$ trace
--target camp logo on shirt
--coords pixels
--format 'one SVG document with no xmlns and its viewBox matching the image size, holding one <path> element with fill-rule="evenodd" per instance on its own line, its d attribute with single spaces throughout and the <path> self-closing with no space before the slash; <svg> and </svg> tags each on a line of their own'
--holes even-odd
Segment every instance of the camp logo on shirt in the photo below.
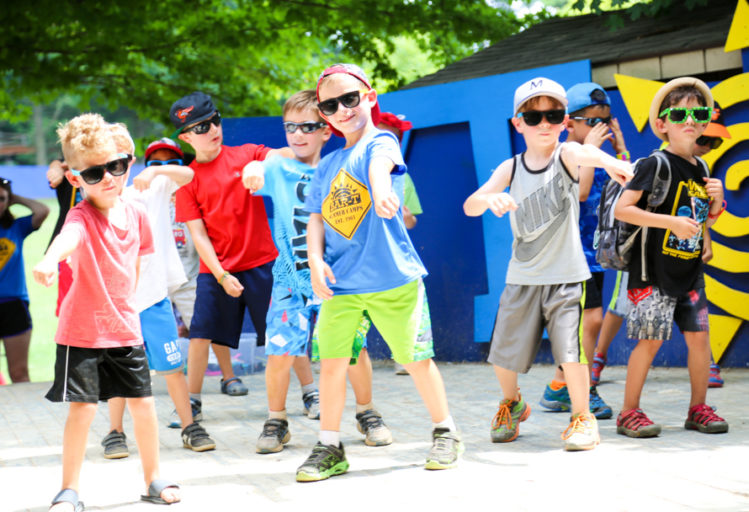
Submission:
<svg viewBox="0 0 749 512">
<path fill-rule="evenodd" d="M 11 240 L 7 238 L 0 238 L 0 270 L 2 270 L 6 264 L 14 254 L 16 248 L 16 244 Z"/>
<path fill-rule="evenodd" d="M 371 200 L 369 192 L 366 186 L 354 178 L 342 168 L 330 183 L 330 191 L 323 201 L 322 206 L 322 217 L 329 226 L 347 239 L 351 239 L 371 207 Z"/>
<path fill-rule="evenodd" d="M 671 215 L 691 218 L 701 224 L 706 221 L 710 206 L 709 199 L 704 186 L 690 179 L 686 182 L 680 182 L 677 191 Z M 683 259 L 694 259 L 701 255 L 702 248 L 701 243 L 703 236 L 702 226 L 700 232 L 688 239 L 680 239 L 670 230 L 666 230 L 663 242 L 663 254 Z"/>
</svg>

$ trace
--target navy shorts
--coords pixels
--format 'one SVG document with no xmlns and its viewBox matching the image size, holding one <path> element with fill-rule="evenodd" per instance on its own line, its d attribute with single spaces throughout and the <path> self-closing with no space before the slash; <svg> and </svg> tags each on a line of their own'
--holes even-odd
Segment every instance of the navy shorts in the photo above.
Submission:
<svg viewBox="0 0 749 512">
<path fill-rule="evenodd" d="M 591 272 L 592 277 L 585 282 L 585 296 L 584 309 L 600 308 L 603 304 L 602 295 L 604 279 L 604 272 Z"/>
<path fill-rule="evenodd" d="M 0 339 L 13 336 L 19 335 L 31 329 L 32 325 L 31 317 L 29 311 L 29 303 L 19 298 L 4 300 L 0 304 Z"/>
<path fill-rule="evenodd" d="M 144 345 L 98 349 L 67 346 L 58 344 L 56 352 L 55 375 L 53 385 L 46 395 L 47 399 L 54 402 L 75 402 L 94 403 L 116 397 L 139 398 L 152 396 L 150 373 Z"/>
<path fill-rule="evenodd" d="M 257 333 L 257 346 L 265 345 L 266 316 L 270 302 L 273 280 L 272 273 L 273 261 L 257 267 L 232 274 L 243 285 L 244 289 L 240 297 L 231 297 L 210 273 L 202 273 L 198 275 L 194 314 L 190 328 L 190 337 L 208 339 L 216 343 L 234 348 L 238 348 L 245 308 L 247 308 L 251 319 Z"/>
</svg>

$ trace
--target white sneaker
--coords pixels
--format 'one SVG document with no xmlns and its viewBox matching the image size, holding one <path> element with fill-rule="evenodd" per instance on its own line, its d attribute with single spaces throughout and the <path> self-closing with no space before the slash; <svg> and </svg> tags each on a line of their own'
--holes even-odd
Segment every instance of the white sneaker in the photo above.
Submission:
<svg viewBox="0 0 749 512">
<path fill-rule="evenodd" d="M 594 415 L 589 412 L 585 412 L 573 416 L 570 424 L 561 436 L 565 443 L 564 449 L 567 451 L 573 451 L 590 450 L 600 443 L 600 438 L 596 419 Z"/>
</svg>

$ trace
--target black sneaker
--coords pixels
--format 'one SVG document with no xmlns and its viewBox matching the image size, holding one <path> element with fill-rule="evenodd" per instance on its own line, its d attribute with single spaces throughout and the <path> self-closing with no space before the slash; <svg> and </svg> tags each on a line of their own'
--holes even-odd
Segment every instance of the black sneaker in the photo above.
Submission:
<svg viewBox="0 0 749 512">
<path fill-rule="evenodd" d="M 444 428 L 435 428 L 432 433 L 433 439 L 433 444 L 426 461 L 425 468 L 432 470 L 448 469 L 455 466 L 460 455 L 464 450 L 464 446 L 458 433 L 449 430 Z"/>
<path fill-rule="evenodd" d="M 368 446 L 383 446 L 391 444 L 393 440 L 392 435 L 389 429 L 385 424 L 380 413 L 373 409 L 369 409 L 361 413 L 356 413 L 357 427 L 360 433 L 366 435 L 365 442 Z"/>
<path fill-rule="evenodd" d="M 124 458 L 129 456 L 129 451 L 126 442 L 126 435 L 122 432 L 118 432 L 114 429 L 102 439 L 101 444 L 104 448 L 104 457 L 108 459 L 115 459 Z"/>
<path fill-rule="evenodd" d="M 290 442 L 291 436 L 288 427 L 288 420 L 276 419 L 268 419 L 264 424 L 262 432 L 258 439 L 256 446 L 256 452 L 262 454 L 273 453 L 281 451 L 286 443 Z"/>
<path fill-rule="evenodd" d="M 184 448 L 188 448 L 194 451 L 199 452 L 207 451 L 215 449 L 216 446 L 214 441 L 209 436 L 205 429 L 196 422 L 195 422 L 185 427 L 181 434 Z"/>
<path fill-rule="evenodd" d="M 306 416 L 310 419 L 320 420 L 320 413 L 319 392 L 316 390 L 314 390 L 303 394 L 302 398 L 304 406 L 304 412 Z"/>
<path fill-rule="evenodd" d="M 345 457 L 344 449 L 342 443 L 337 447 L 330 445 L 323 445 L 318 441 L 307 460 L 297 469 L 296 478 L 297 482 L 307 482 L 324 480 L 337 475 L 345 473 L 349 468 L 349 464 Z"/>
</svg>

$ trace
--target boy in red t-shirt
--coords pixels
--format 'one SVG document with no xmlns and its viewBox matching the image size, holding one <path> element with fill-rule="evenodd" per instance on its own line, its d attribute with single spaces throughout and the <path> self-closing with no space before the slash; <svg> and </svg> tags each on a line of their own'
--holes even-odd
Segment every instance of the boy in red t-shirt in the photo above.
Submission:
<svg viewBox="0 0 749 512">
<path fill-rule="evenodd" d="M 170 110 L 170 118 L 176 128 L 179 139 L 195 148 L 196 158 L 189 166 L 194 170 L 194 180 L 176 192 L 176 222 L 186 222 L 201 261 L 197 284 L 194 314 L 190 328 L 191 339 L 188 354 L 188 383 L 195 421 L 202 419 L 200 391 L 207 364 L 209 343 L 238 348 L 245 306 L 248 310 L 257 334 L 257 345 L 264 345 L 266 320 L 271 295 L 273 262 L 278 254 L 272 238 L 262 197 L 249 195 L 241 183 L 242 171 L 248 163 L 276 154 L 290 158 L 294 155 L 289 149 L 275 150 L 251 143 L 236 147 L 224 146 L 220 115 L 209 96 L 201 92 L 195 92 L 175 101 Z M 222 380 L 222 390 L 233 378 L 228 379 L 222 367 L 226 380 Z"/>
<path fill-rule="evenodd" d="M 44 258 L 33 270 L 34 280 L 49 287 L 56 277 L 58 262 L 69 257 L 74 279 L 61 305 L 56 339 L 57 347 L 54 384 L 46 396 L 50 401 L 70 402 L 63 440 L 63 473 L 62 490 L 54 499 L 50 510 L 83 510 L 83 505 L 78 498 L 79 476 L 86 448 L 88 431 L 96 413 L 97 401 L 119 396 L 126 398 L 135 426 L 136 437 L 148 490 L 142 500 L 160 503 L 172 503 L 180 500 L 179 486 L 171 482 L 159 479 L 159 460 L 157 420 L 138 314 L 133 306 L 140 256 L 153 252 L 153 242 L 146 214 L 142 208 L 121 201 L 119 197 L 127 178 L 129 155 L 118 153 L 108 124 L 99 114 L 84 114 L 73 119 L 58 130 L 68 169 L 66 176 L 72 185 L 83 189 L 86 199 L 70 210 L 60 233 L 51 244 Z"/>
</svg>

